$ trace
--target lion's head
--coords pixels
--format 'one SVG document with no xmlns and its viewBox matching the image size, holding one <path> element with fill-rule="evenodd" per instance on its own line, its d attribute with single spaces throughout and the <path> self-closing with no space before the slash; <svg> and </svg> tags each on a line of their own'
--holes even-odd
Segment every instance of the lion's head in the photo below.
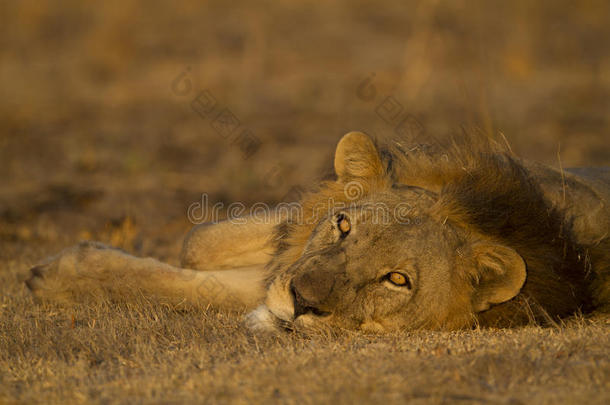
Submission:
<svg viewBox="0 0 610 405">
<path fill-rule="evenodd" d="M 534 240 L 535 232 L 555 232 L 557 225 L 542 197 L 520 165 L 506 154 L 470 151 L 468 155 L 446 154 L 433 158 L 430 154 L 406 153 L 398 144 L 392 152 L 380 152 L 369 136 L 354 132 L 343 137 L 337 147 L 334 164 L 337 178 L 303 200 L 303 216 L 297 221 L 280 225 L 276 231 L 277 251 L 270 264 L 271 271 L 265 303 L 248 317 L 253 328 L 273 328 L 280 326 L 309 329 L 327 326 L 376 332 L 423 328 L 452 329 L 470 326 L 491 313 L 491 318 L 516 319 L 516 306 L 498 304 L 514 302 L 528 281 L 532 292 L 548 282 L 547 288 L 558 288 L 553 294 L 524 294 L 529 301 L 544 301 L 548 295 L 562 294 L 567 280 L 555 284 L 536 273 L 529 282 L 531 266 L 555 274 L 564 267 L 552 259 L 542 262 L 540 255 L 550 256 L 558 245 Z M 524 218 L 516 214 L 527 205 L 529 212 Z M 528 218 L 543 213 L 551 220 Z M 558 308 L 558 312 L 565 312 L 572 302 Z"/>
</svg>

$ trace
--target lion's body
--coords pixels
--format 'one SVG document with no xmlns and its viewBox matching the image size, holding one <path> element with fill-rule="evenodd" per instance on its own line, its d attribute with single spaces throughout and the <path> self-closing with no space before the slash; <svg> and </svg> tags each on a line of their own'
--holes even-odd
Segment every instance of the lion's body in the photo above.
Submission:
<svg viewBox="0 0 610 405">
<path fill-rule="evenodd" d="M 472 140 L 460 147 L 454 144 L 429 153 L 395 144 L 390 150 L 381 151 L 362 133 L 350 133 L 339 143 L 335 159 L 336 181 L 328 181 L 302 199 L 300 216 L 270 215 L 265 223 L 246 217 L 241 224 L 225 223 L 197 226 L 185 240 L 181 269 L 150 259 L 140 259 L 98 244 L 87 243 L 68 250 L 33 270 L 28 285 L 38 298 L 72 300 L 103 293 L 122 300 L 135 291 L 156 296 L 176 304 L 187 302 L 224 308 L 253 310 L 247 320 L 254 329 L 272 329 L 278 327 L 336 327 L 374 331 L 422 328 L 463 328 L 476 324 L 506 326 L 545 320 L 607 307 L 610 299 L 610 171 L 606 169 L 569 169 L 563 172 L 537 164 L 523 164 L 506 152 Z"/>
</svg>

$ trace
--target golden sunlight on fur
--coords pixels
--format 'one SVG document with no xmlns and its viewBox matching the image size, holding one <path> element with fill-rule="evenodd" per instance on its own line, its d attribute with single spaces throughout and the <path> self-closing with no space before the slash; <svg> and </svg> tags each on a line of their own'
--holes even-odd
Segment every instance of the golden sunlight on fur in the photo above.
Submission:
<svg viewBox="0 0 610 405">
<path fill-rule="evenodd" d="M 325 182 L 302 198 L 300 218 L 274 214 L 263 224 L 255 217 L 245 217 L 242 221 L 200 225 L 190 232 L 184 244 L 181 267 L 174 267 L 150 258 L 138 258 L 98 243 L 85 243 L 71 248 L 33 268 L 27 286 L 37 298 L 67 302 L 103 297 L 121 301 L 137 295 L 151 296 L 174 305 L 212 306 L 221 309 L 249 309 L 246 324 L 254 330 L 304 330 L 351 329 L 378 333 L 417 329 L 460 329 L 476 325 L 513 326 L 533 322 L 545 323 L 576 313 L 602 309 L 608 305 L 608 248 L 610 177 L 594 170 L 560 173 L 549 168 L 520 161 L 508 151 L 481 136 L 472 135 L 424 150 L 398 142 L 380 150 L 371 138 L 360 132 L 349 132 L 338 142 L 334 162 L 337 179 Z M 599 206 L 597 210 L 578 211 L 578 207 Z M 356 186 L 357 194 L 347 190 Z"/>
</svg>

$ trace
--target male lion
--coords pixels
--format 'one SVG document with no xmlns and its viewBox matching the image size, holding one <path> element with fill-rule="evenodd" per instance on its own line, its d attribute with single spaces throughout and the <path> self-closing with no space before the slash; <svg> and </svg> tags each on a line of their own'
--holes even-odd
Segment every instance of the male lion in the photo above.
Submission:
<svg viewBox="0 0 610 405">
<path fill-rule="evenodd" d="M 610 298 L 610 171 L 606 169 L 569 169 L 564 172 L 518 160 L 509 151 L 471 138 L 462 145 L 455 142 L 439 150 L 408 149 L 399 142 L 381 151 L 367 135 L 351 131 L 339 141 L 334 162 L 337 179 L 323 183 L 318 190 L 303 197 L 298 214 L 276 210 L 272 218 L 249 217 L 195 227 L 185 239 L 180 269 L 149 258 L 138 258 L 99 243 L 84 242 L 33 268 L 27 286 L 37 298 L 70 301 L 102 295 L 114 299 L 127 299 L 133 293 L 151 295 L 178 305 L 183 302 L 229 309 L 248 309 L 247 324 L 255 330 L 341 328 L 378 332 L 423 328 L 434 329 L 468 328 L 475 325 L 510 326 L 534 321 L 543 322 L 571 314 L 607 308 Z"/>
</svg>

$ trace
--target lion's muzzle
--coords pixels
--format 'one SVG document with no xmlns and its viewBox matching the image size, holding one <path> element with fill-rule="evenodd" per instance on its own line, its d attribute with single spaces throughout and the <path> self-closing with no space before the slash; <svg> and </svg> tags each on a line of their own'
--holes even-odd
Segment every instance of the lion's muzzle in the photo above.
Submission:
<svg viewBox="0 0 610 405">
<path fill-rule="evenodd" d="M 290 291 L 293 298 L 294 310 L 294 318 L 307 313 L 319 316 L 329 315 L 337 304 L 339 291 L 338 287 L 345 279 L 345 262 L 343 254 L 333 255 L 329 254 L 328 257 L 323 256 L 313 258 L 302 263 L 301 267 L 290 283 Z M 324 258 L 328 260 L 319 260 Z"/>
<path fill-rule="evenodd" d="M 323 300 L 319 300 L 316 294 L 311 294 L 312 290 L 308 287 L 305 288 L 306 293 L 311 299 L 309 300 L 303 296 L 299 290 L 295 286 L 294 281 L 289 288 L 293 298 L 294 312 L 294 317 L 295 319 L 302 315 L 309 313 L 318 316 L 324 316 L 329 314 L 329 312 L 323 310 Z M 328 293 L 324 296 L 327 297 Z"/>
</svg>

